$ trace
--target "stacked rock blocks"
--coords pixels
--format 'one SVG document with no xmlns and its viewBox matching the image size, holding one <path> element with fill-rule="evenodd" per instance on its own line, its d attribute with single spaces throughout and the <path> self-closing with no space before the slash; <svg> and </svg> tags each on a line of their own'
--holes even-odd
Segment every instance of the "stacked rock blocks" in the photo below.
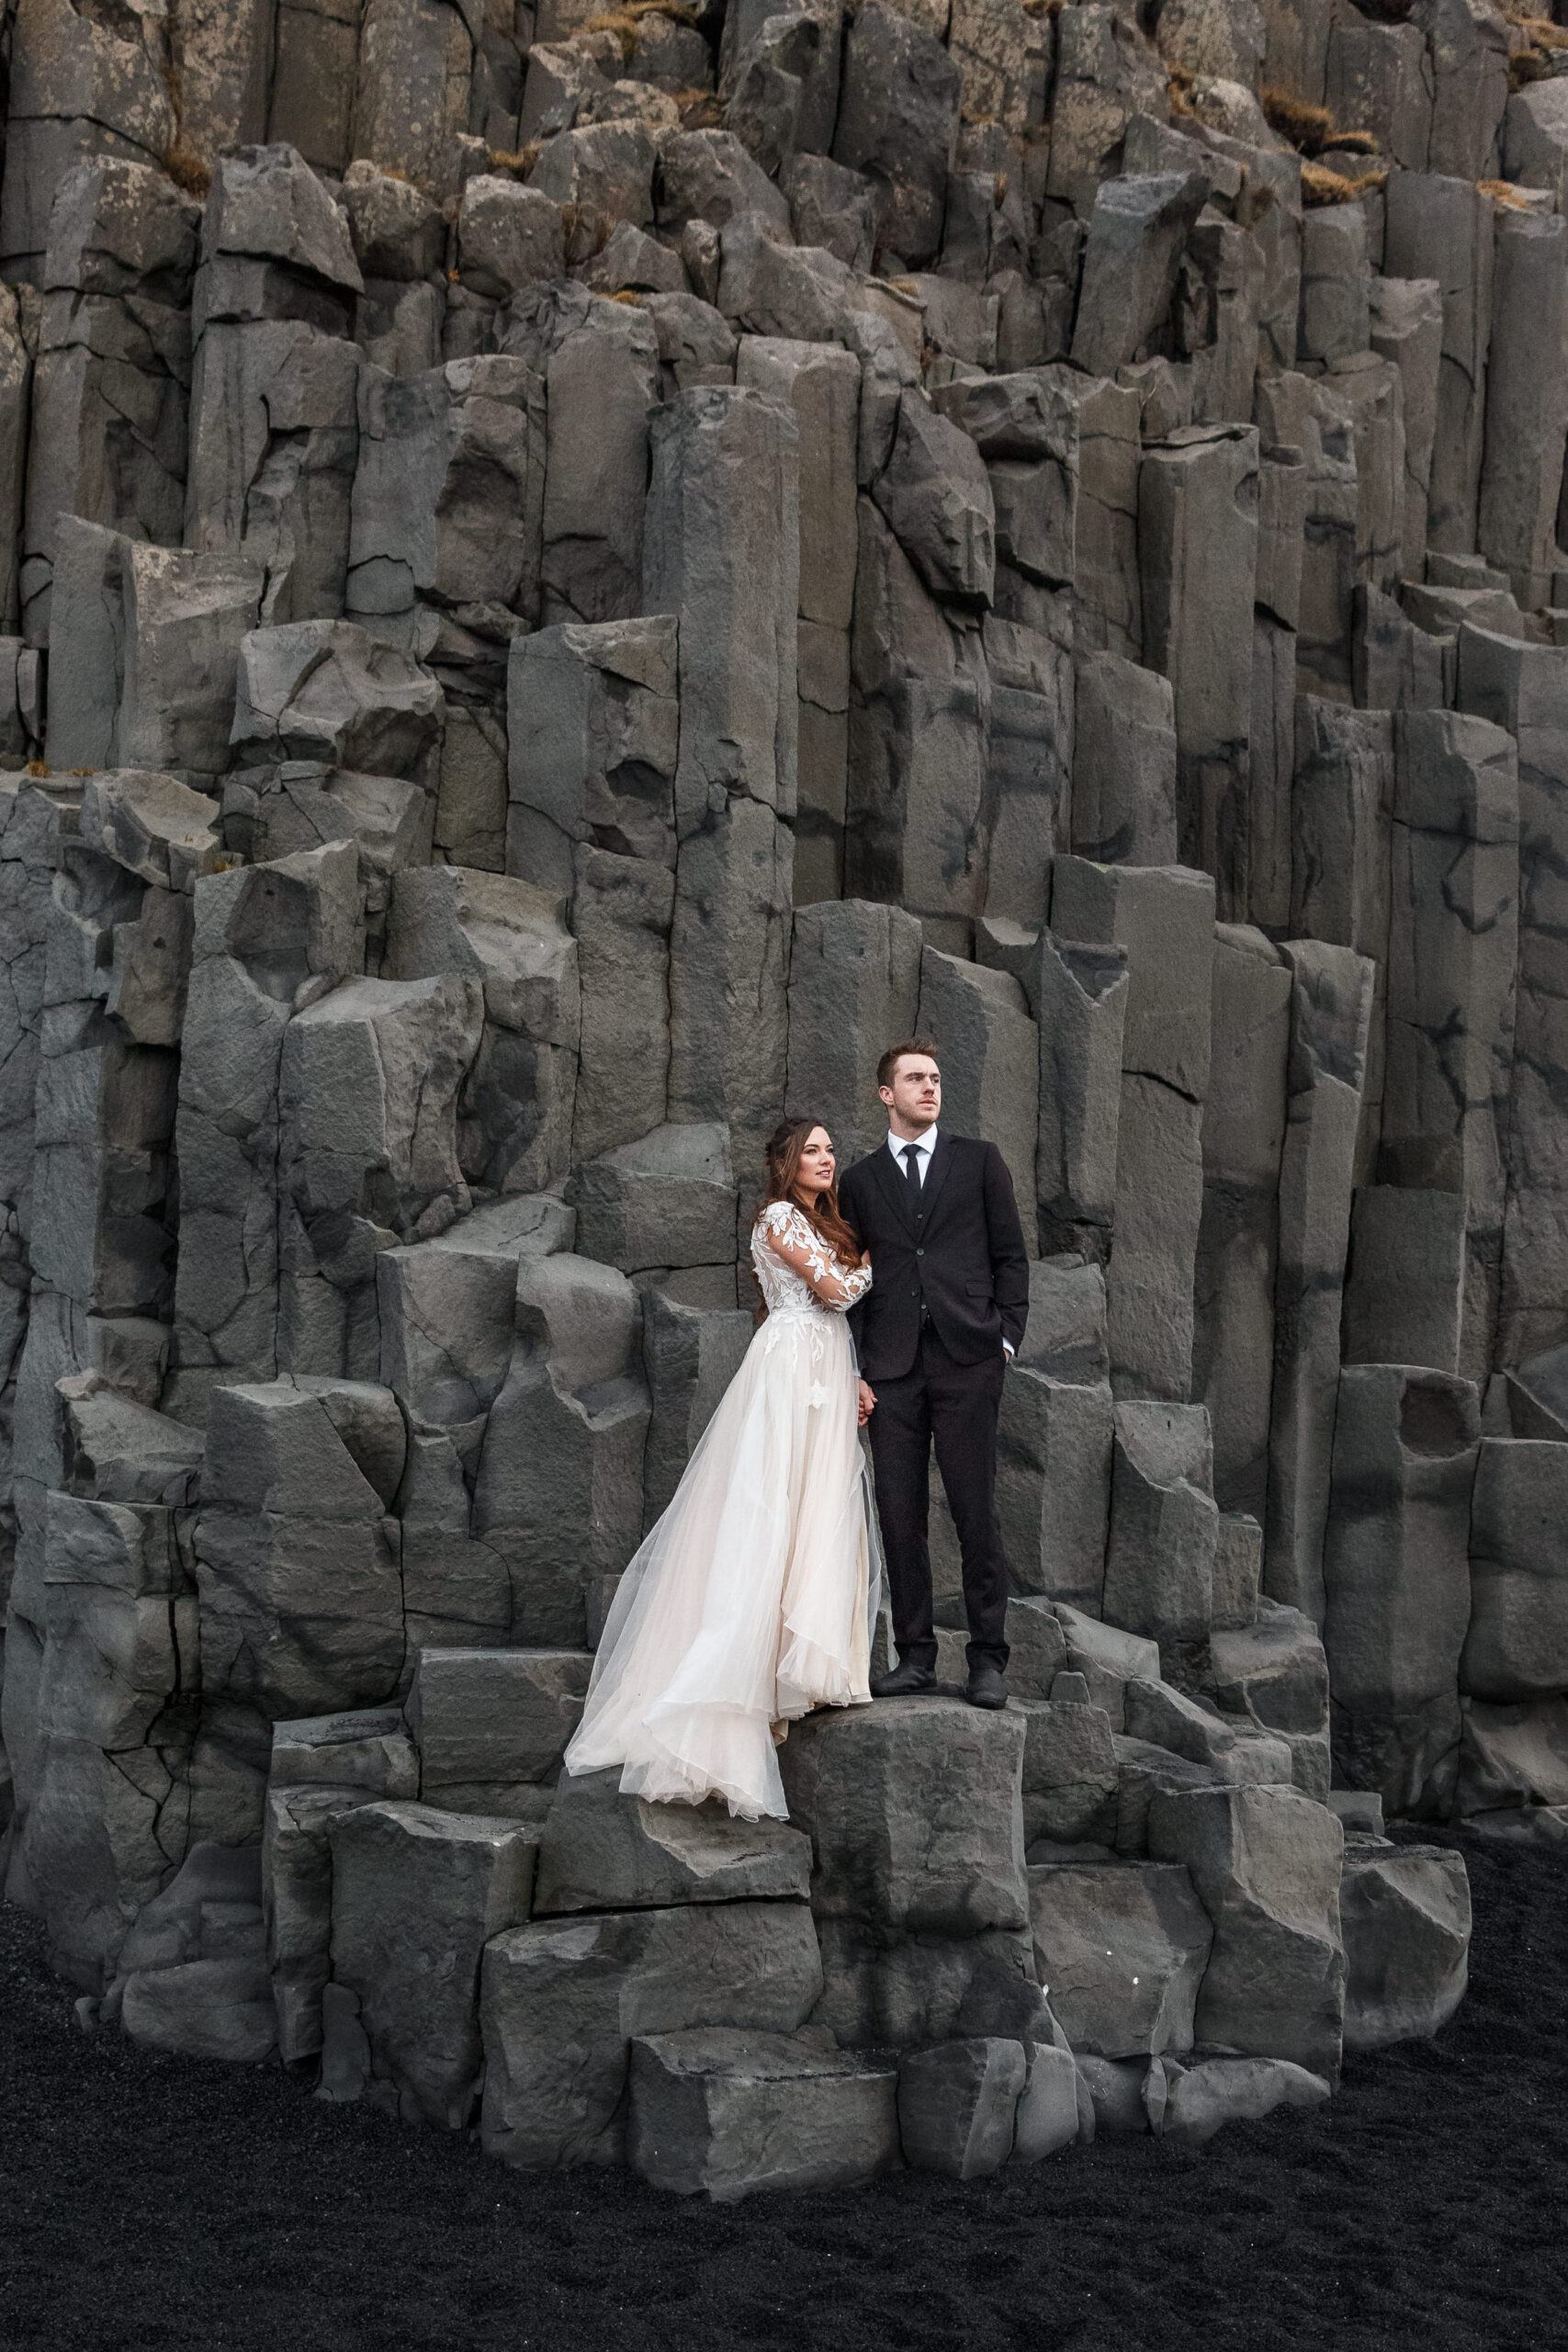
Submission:
<svg viewBox="0 0 1568 2352">
<path fill-rule="evenodd" d="M 158 10 L 10 0 L 0 239 L 0 1440 L 4 1446 L 6 1879 L 85 2005 L 150 2043 L 285 2063 L 537 2166 L 623 2160 L 682 2190 L 856 2178 L 896 2160 L 969 2174 L 1111 2127 L 1187 2135 L 1334 2084 L 1342 2050 L 1437 2029 L 1462 1991 L 1469 1902 L 1453 1854 L 1382 1840 L 1382 1811 L 1523 1833 L 1568 1829 L 1568 1143 L 1561 876 L 1568 862 L 1568 567 L 1558 536 L 1568 411 L 1568 34 L 1491 1 L 1163 0 L 649 4 L 594 15 L 592 0 L 173 0 Z M 809 1721 L 786 1746 L 789 1828 L 649 1811 L 558 1775 L 611 1595 L 745 1350 L 761 1138 L 786 1109 L 826 1119 L 844 1160 L 877 1142 L 876 1055 L 917 1029 L 940 1042 L 950 1125 L 998 1144 L 1038 1256 L 1000 1431 L 1015 1704 L 990 1721 L 947 1699 Z M 963 1643 L 956 1555 L 938 1502 L 944 1672 Z"/>
</svg>

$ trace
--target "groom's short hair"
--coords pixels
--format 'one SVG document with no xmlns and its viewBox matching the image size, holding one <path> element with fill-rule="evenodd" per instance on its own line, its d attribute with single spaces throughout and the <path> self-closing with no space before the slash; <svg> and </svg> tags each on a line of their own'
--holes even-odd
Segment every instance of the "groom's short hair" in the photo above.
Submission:
<svg viewBox="0 0 1568 2352">
<path fill-rule="evenodd" d="M 891 1085 L 897 1064 L 904 1057 L 917 1055 L 938 1058 L 938 1049 L 932 1041 L 919 1036 L 890 1046 L 882 1055 L 877 1065 L 876 1082 L 879 1090 Z"/>
</svg>

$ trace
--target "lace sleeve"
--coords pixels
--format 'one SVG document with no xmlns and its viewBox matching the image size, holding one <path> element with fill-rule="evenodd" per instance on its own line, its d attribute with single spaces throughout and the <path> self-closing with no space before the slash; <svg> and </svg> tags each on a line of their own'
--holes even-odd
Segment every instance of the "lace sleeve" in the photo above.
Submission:
<svg viewBox="0 0 1568 2352">
<path fill-rule="evenodd" d="M 873 1278 L 870 1266 L 845 1267 L 829 1252 L 821 1239 L 802 1213 L 786 1202 L 771 1203 L 759 1220 L 759 1229 L 771 1250 L 807 1283 L 821 1303 L 837 1311 L 845 1311 L 870 1289 Z"/>
</svg>

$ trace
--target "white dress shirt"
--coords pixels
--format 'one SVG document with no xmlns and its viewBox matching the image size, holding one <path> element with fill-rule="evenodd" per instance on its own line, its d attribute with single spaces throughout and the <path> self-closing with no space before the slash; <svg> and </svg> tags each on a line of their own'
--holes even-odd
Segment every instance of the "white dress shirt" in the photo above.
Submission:
<svg viewBox="0 0 1568 2352">
<path fill-rule="evenodd" d="M 915 1163 L 917 1178 L 922 1188 L 928 1175 L 931 1158 L 938 1137 L 938 1127 L 933 1124 L 922 1136 L 913 1138 L 899 1138 L 890 1130 L 888 1139 L 888 1149 L 895 1159 L 901 1178 L 907 1179 L 907 1166 L 903 1154 L 911 1148 L 919 1155 Z M 1015 1352 L 1011 1344 L 1004 1340 L 1003 1343 L 1005 1354 L 1011 1359 Z"/>
<path fill-rule="evenodd" d="M 902 1156 L 911 1147 L 919 1156 L 916 1162 L 916 1174 L 922 1188 L 930 1169 L 931 1159 L 938 1137 L 938 1127 L 933 1124 L 922 1136 L 913 1138 L 899 1138 L 890 1129 L 887 1148 L 894 1157 L 901 1179 L 905 1179 L 908 1164 Z"/>
</svg>

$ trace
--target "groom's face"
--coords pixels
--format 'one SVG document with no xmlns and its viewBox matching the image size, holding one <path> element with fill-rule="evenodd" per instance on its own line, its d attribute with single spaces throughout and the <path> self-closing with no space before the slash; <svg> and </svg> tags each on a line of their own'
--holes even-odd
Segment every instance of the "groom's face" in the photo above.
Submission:
<svg viewBox="0 0 1568 2352">
<path fill-rule="evenodd" d="M 934 1060 L 928 1056 L 906 1055 L 895 1065 L 890 1084 L 878 1090 L 891 1119 L 897 1120 L 904 1128 L 918 1132 L 936 1123 L 941 1114 L 942 1083 L 940 1070 Z"/>
</svg>

